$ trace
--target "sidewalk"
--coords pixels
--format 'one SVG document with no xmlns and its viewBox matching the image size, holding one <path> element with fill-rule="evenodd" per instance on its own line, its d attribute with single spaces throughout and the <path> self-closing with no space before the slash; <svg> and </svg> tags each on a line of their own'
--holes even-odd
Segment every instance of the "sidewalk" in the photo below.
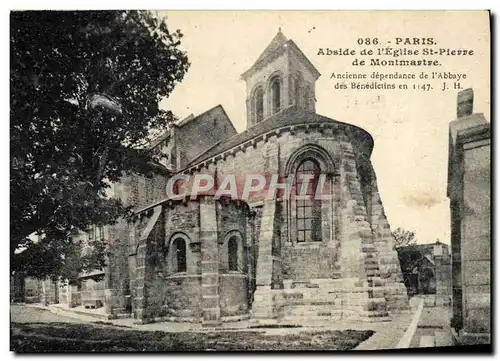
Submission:
<svg viewBox="0 0 500 361">
<path fill-rule="evenodd" d="M 420 298 L 413 298 L 409 300 L 410 307 L 410 311 L 406 313 L 396 314 L 391 315 L 392 321 L 388 322 L 382 323 L 374 328 L 370 328 L 376 333 L 371 337 L 359 345 L 354 350 L 374 350 L 395 349 L 407 332 L 412 322 L 416 322 L 417 313 L 420 302 Z"/>
<path fill-rule="evenodd" d="M 454 346 L 450 324 L 451 311 L 449 306 L 426 306 L 423 310 L 418 326 L 410 346 L 411 348 L 428 347 L 439 347 Z"/>
</svg>

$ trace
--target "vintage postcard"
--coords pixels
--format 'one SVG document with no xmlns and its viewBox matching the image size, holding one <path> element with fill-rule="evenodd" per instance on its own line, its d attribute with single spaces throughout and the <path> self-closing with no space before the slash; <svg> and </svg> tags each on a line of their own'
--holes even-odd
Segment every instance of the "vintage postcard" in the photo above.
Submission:
<svg viewBox="0 0 500 361">
<path fill-rule="evenodd" d="M 491 350 L 490 77 L 490 12 L 484 11 L 11 11 L 10 16 L 10 288 L 11 352 L 305 351 L 386 350 L 404 349 Z"/>
</svg>

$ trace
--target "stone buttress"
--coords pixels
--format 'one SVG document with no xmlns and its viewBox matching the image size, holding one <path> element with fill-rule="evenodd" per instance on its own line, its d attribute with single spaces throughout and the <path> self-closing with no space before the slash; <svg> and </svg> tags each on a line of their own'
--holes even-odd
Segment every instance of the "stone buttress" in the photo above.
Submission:
<svg viewBox="0 0 500 361">
<path fill-rule="evenodd" d="M 280 211 L 282 204 L 279 200 L 265 200 L 263 206 L 260 232 L 258 237 L 259 247 L 257 266 L 257 286 L 252 307 L 252 318 L 258 322 L 306 322 L 319 319 L 361 321 L 366 322 L 391 320 L 389 312 L 408 310 L 408 299 L 402 279 L 397 253 L 393 249 L 393 239 L 378 192 L 375 176 L 370 161 L 357 155 L 349 141 L 340 141 L 341 154 L 339 195 L 334 198 L 337 202 L 339 227 L 336 236 L 340 243 L 338 259 L 339 277 L 292 282 L 290 288 L 283 288 L 282 282 L 273 282 L 281 278 L 280 255 L 275 246 L 279 237 L 277 222 L 281 222 Z"/>
</svg>

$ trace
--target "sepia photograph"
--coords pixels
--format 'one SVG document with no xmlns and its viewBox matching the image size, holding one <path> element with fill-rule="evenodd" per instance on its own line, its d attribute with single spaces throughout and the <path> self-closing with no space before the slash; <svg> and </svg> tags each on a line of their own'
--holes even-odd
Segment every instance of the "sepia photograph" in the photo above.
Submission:
<svg viewBox="0 0 500 361">
<path fill-rule="evenodd" d="M 315 11 L 253 10 L 11 10 L 9 17 L 10 120 L 9 133 L 10 161 L 10 351 L 16 354 L 50 353 L 318 351 L 341 352 L 492 352 L 491 125 L 491 13 L 486 10 Z"/>
</svg>

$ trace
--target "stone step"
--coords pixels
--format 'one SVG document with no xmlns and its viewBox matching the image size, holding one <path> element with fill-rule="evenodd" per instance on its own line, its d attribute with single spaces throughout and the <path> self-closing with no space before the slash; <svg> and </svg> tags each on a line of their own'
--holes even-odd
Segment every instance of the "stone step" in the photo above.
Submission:
<svg viewBox="0 0 500 361">
<path fill-rule="evenodd" d="M 306 305 L 299 305 L 297 306 L 292 306 L 286 307 L 282 310 L 281 314 L 284 316 L 331 316 L 336 313 L 341 313 L 343 309 L 337 308 L 332 308 L 331 305 L 320 306 Z"/>
<path fill-rule="evenodd" d="M 339 315 L 325 316 L 287 316 L 280 319 L 280 323 L 307 325 L 308 323 L 316 321 L 340 321 L 342 318 L 342 314 L 337 314 Z"/>
<path fill-rule="evenodd" d="M 285 300 L 284 305 L 288 307 L 303 306 L 311 307 L 318 306 L 325 306 L 330 307 L 334 309 L 341 308 L 362 308 L 368 306 L 376 307 L 372 305 L 380 305 L 380 307 L 387 304 L 386 298 L 382 298 L 350 299 L 324 299 L 314 298 L 312 299 L 301 299 Z"/>
<path fill-rule="evenodd" d="M 331 285 L 336 287 L 344 285 L 343 286 L 345 287 L 354 285 L 360 280 L 357 278 L 337 278 L 335 279 L 331 278 L 319 278 L 315 279 L 311 279 L 304 280 L 302 281 L 312 283 L 316 284 L 319 284 L 321 288 L 324 285 Z M 297 282 L 294 280 L 295 281 L 290 280 L 288 281 Z"/>
<path fill-rule="evenodd" d="M 306 324 L 306 325 L 312 321 L 338 321 L 343 320 L 351 322 L 371 323 L 372 322 L 390 322 L 391 318 L 388 316 L 381 316 L 373 317 L 363 316 L 356 313 L 342 312 L 336 312 L 329 315 L 324 314 L 320 315 L 306 315 L 308 316 L 300 315 L 292 315 L 284 316 L 280 318 L 279 323 L 295 324 Z"/>
<path fill-rule="evenodd" d="M 380 292 L 385 291 L 384 287 L 378 285 L 372 286 L 364 285 L 364 286 L 344 288 L 327 287 L 311 288 L 285 288 L 284 291 L 285 293 L 294 294 L 292 293 L 311 294 L 353 294 L 367 292 L 371 291 L 374 292 Z"/>
<path fill-rule="evenodd" d="M 364 317 L 379 317 L 388 316 L 387 311 L 383 309 L 379 310 L 374 309 L 372 310 L 368 310 L 362 305 L 316 305 L 312 305 L 304 304 L 300 305 L 284 306 L 280 312 L 281 315 L 293 315 L 297 316 L 304 315 L 317 315 L 319 316 L 324 314 L 326 315 L 336 313 L 355 314 Z"/>
</svg>

